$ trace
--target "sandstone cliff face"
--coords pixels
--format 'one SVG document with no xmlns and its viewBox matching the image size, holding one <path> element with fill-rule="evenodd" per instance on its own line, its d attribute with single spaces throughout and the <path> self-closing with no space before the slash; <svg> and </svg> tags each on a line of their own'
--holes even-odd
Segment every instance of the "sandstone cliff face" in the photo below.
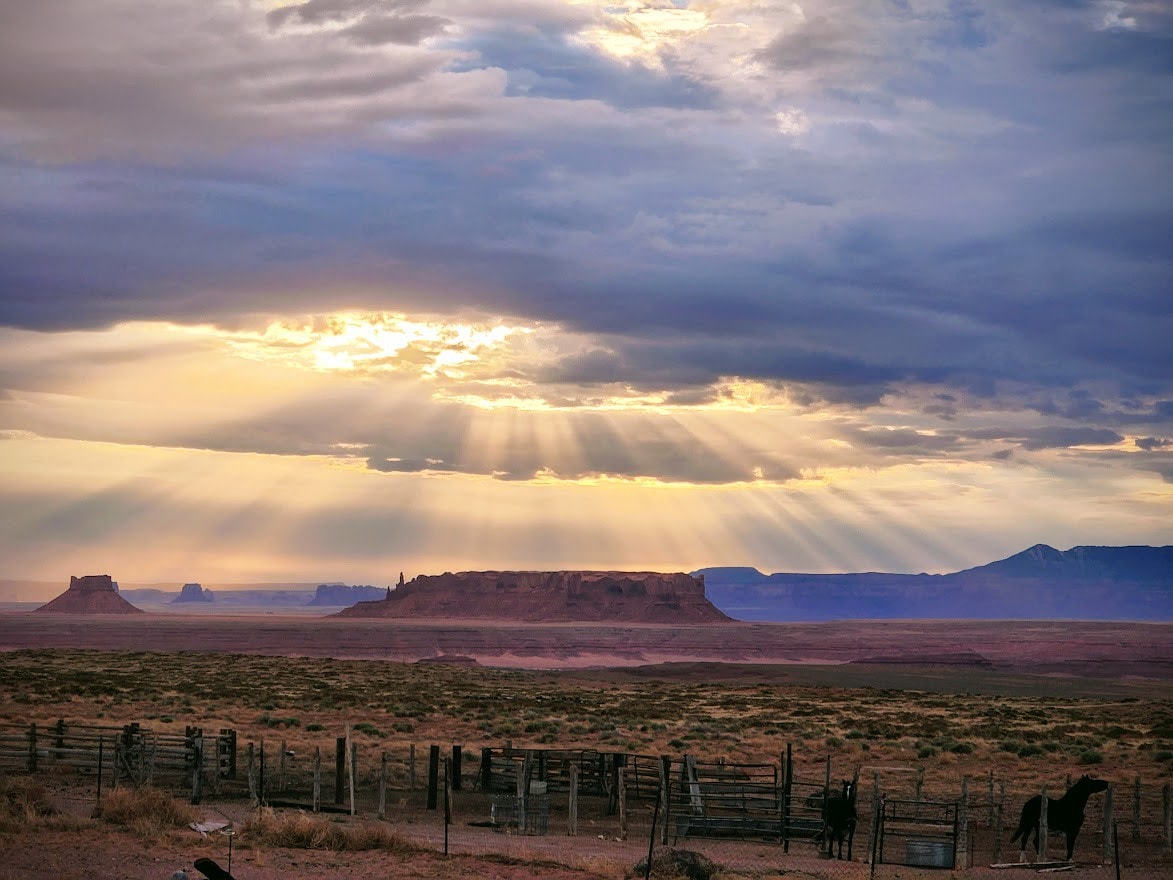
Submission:
<svg viewBox="0 0 1173 880">
<path fill-rule="evenodd" d="M 530 621 L 615 621 L 660 623 L 710 623 L 730 620 L 705 598 L 703 579 L 679 573 L 566 571 L 558 572 L 502 572 L 490 571 L 420 576 L 399 587 L 383 600 L 360 603 L 334 616 L 357 617 L 508 619 Z"/>
<path fill-rule="evenodd" d="M 35 610 L 39 612 L 81 614 L 128 614 L 143 613 L 140 609 L 135 607 L 118 594 L 117 586 L 109 575 L 90 575 L 81 577 L 71 576 L 69 588 L 59 596 Z"/>
</svg>

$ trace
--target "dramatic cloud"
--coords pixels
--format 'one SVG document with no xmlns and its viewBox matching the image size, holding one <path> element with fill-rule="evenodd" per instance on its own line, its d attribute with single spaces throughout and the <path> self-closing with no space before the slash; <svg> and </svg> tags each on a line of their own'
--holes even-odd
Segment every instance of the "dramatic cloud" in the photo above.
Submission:
<svg viewBox="0 0 1173 880">
<path fill-rule="evenodd" d="M 1173 237 L 1173 11 L 1141 0 L 868 3 L 861 0 L 569 3 L 553 0 L 207 0 L 14 3 L 0 26 L 0 417 L 35 471 L 39 444 L 78 443 L 215 455 L 320 459 L 333 472 L 430 491 L 459 484 L 595 491 L 797 492 L 893 476 L 920 488 L 899 498 L 909 520 L 940 497 L 1014 497 L 1035 480 L 1059 497 L 1081 485 L 1103 514 L 1030 540 L 1097 540 L 1111 510 L 1154 541 L 1168 519 L 1168 441 L 1173 434 L 1173 269 L 1167 244 Z M 782 513 L 747 494 L 744 547 L 762 549 Z M 985 559 L 906 538 L 898 557 Z M 322 492 L 341 524 L 359 515 Z M 955 528 L 971 536 L 981 520 L 959 512 Z"/>
</svg>

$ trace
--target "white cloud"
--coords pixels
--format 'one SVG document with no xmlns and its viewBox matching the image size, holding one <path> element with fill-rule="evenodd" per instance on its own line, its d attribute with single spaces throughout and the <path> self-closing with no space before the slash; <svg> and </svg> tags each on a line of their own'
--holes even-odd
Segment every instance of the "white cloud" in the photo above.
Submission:
<svg viewBox="0 0 1173 880">
<path fill-rule="evenodd" d="M 791 108 L 775 112 L 774 118 L 779 132 L 789 136 L 799 136 L 807 133 L 811 127 L 811 122 L 805 113 L 800 108 Z"/>
</svg>

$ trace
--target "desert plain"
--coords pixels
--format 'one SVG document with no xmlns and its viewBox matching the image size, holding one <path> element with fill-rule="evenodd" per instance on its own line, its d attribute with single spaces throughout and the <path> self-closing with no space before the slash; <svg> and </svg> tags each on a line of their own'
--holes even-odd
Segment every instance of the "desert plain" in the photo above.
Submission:
<svg viewBox="0 0 1173 880">
<path fill-rule="evenodd" d="M 350 728 L 368 793 L 384 753 L 404 790 L 409 748 L 424 756 L 430 744 L 460 744 L 472 756 L 481 748 L 590 749 L 646 755 L 695 755 L 699 761 L 777 764 L 789 743 L 798 779 L 821 780 L 829 759 L 835 777 L 861 774 L 861 835 L 873 789 L 899 796 L 921 779 L 924 797 L 954 800 L 964 784 L 973 800 L 972 868 L 952 872 L 881 864 L 879 877 L 1007 876 L 986 867 L 995 857 L 990 793 L 1004 791 L 1005 825 L 1012 827 L 1022 802 L 1046 783 L 1053 794 L 1084 772 L 1115 782 L 1125 877 L 1167 877 L 1173 865 L 1164 844 L 1162 792 L 1173 777 L 1173 625 L 1075 622 L 856 621 L 804 624 L 637 625 L 436 620 L 355 620 L 272 615 L 75 616 L 0 614 L 0 726 L 138 722 L 154 732 L 233 728 L 241 744 L 265 742 L 290 756 L 289 775 L 305 774 L 314 749 L 332 755 L 335 737 Z M 386 829 L 395 842 L 371 850 L 305 849 L 261 837 L 246 790 L 203 799 L 199 817 L 229 819 L 240 832 L 234 874 L 242 880 L 395 876 L 413 878 L 494 877 L 608 878 L 626 876 L 645 851 L 652 818 L 648 804 L 632 804 L 627 840 L 618 840 L 614 817 L 592 816 L 575 837 L 567 836 L 565 805 L 553 796 L 547 836 L 502 835 L 468 823 L 487 818 L 488 801 L 470 785 L 455 797 L 450 856 L 442 855 L 442 822 L 421 807 L 422 791 L 403 790 L 378 823 L 369 792 L 354 816 L 313 821 Z M 40 811 L 12 794 L 0 838 L 7 855 L 0 877 L 164 879 L 202 854 L 224 861 L 224 838 L 203 837 L 183 827 L 129 827 L 93 817 L 94 779 L 47 773 L 28 780 L 10 772 L 6 785 L 39 785 Z M 851 862 L 821 859 L 813 846 L 688 839 L 676 845 L 710 854 L 725 877 L 867 877 L 859 840 Z M 1075 855 L 1079 876 L 1111 878 L 1115 866 L 1102 863 L 1101 799 L 1096 799 Z M 998 853 L 1009 861 L 1018 857 L 1006 826 Z M 1140 792 L 1140 821 L 1133 837 L 1133 791 Z M 188 792 L 172 783 L 171 796 L 183 803 Z"/>
</svg>

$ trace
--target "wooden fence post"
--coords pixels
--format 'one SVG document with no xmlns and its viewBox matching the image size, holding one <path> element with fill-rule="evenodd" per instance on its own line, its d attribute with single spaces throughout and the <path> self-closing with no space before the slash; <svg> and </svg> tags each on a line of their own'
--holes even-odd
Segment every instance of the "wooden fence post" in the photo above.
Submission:
<svg viewBox="0 0 1173 880">
<path fill-rule="evenodd" d="M 265 742 L 262 736 L 259 745 L 258 768 L 258 783 L 257 792 L 259 800 L 260 806 L 267 806 L 266 783 L 266 763 Z"/>
<path fill-rule="evenodd" d="M 1005 790 L 1005 781 L 999 782 L 999 799 L 997 805 L 995 822 L 994 827 L 995 836 L 994 843 L 994 862 L 999 864 L 1002 860 L 1002 841 L 1004 814 Z"/>
<path fill-rule="evenodd" d="M 416 754 L 415 743 L 409 744 L 409 792 L 414 792 L 416 788 Z"/>
<path fill-rule="evenodd" d="M 994 823 L 994 813 L 995 809 L 994 798 L 994 774 L 992 769 L 988 773 L 988 793 L 987 825 L 992 827 Z"/>
<path fill-rule="evenodd" d="M 348 765 L 348 773 L 350 812 L 352 816 L 356 814 L 356 799 L 355 790 L 357 771 L 357 744 L 350 737 L 348 725 L 349 758 Z"/>
<path fill-rule="evenodd" d="M 247 766 L 246 770 L 248 779 L 248 785 L 251 805 L 255 807 L 259 805 L 259 800 L 257 792 L 257 783 L 255 763 L 255 747 L 253 743 L 249 741 L 247 753 Z"/>
<path fill-rule="evenodd" d="M 452 803 L 453 781 L 452 763 L 451 758 L 444 759 L 444 801 L 443 808 L 444 812 L 445 834 L 445 847 L 444 854 L 448 855 L 447 844 L 447 827 L 451 824 L 453 815 Z"/>
<path fill-rule="evenodd" d="M 342 805 L 344 797 L 344 788 L 347 754 L 347 737 L 336 737 L 335 754 L 335 784 L 334 801 L 335 805 Z"/>
<path fill-rule="evenodd" d="M 1112 859 L 1113 845 L 1112 837 L 1114 828 L 1113 815 L 1115 783 L 1110 783 L 1105 793 L 1103 824 L 1102 855 L 1102 862 L 1109 865 Z"/>
<path fill-rule="evenodd" d="M 386 800 L 387 778 L 388 774 L 387 767 L 387 756 L 386 751 L 381 752 L 380 769 L 379 797 L 378 806 L 378 819 L 381 821 L 385 819 L 386 807 Z"/>
<path fill-rule="evenodd" d="M 96 801 L 99 805 L 101 801 L 103 775 L 104 753 L 104 736 L 100 735 L 99 737 L 97 771 L 97 788 Z"/>
<path fill-rule="evenodd" d="M 568 819 L 567 832 L 568 836 L 576 836 L 578 832 L 578 790 L 579 768 L 577 764 L 571 763 L 569 770 L 570 777 L 568 799 Z"/>
<path fill-rule="evenodd" d="M 1140 840 L 1141 816 L 1141 778 L 1137 775 L 1134 782 L 1133 822 L 1132 835 L 1133 840 Z"/>
<path fill-rule="evenodd" d="M 884 808 L 883 798 L 877 798 L 873 804 L 873 811 L 869 860 L 869 878 L 875 878 L 876 864 L 882 857 L 882 850 L 881 845 Z"/>
<path fill-rule="evenodd" d="M 969 817 L 969 777 L 963 775 L 959 808 L 958 837 L 957 846 L 959 867 L 962 871 L 969 867 L 968 850 L 969 846 L 969 831 L 968 827 Z"/>
<path fill-rule="evenodd" d="M 625 772 L 624 767 L 620 766 L 617 770 L 617 779 L 616 777 L 620 839 L 626 841 L 628 832 L 627 825 L 626 795 Z"/>
<path fill-rule="evenodd" d="M 1041 789 L 1040 812 L 1038 823 L 1037 840 L 1039 848 L 1038 857 L 1038 861 L 1047 861 L 1048 829 L 1048 802 L 1047 787 L 1045 783 Z"/>
<path fill-rule="evenodd" d="M 924 766 L 918 768 L 915 784 L 915 809 L 919 817 L 922 798 L 922 793 L 925 773 Z M 875 776 L 874 783 L 874 795 L 878 790 L 878 771 L 874 771 Z"/>
<path fill-rule="evenodd" d="M 199 805 L 202 799 L 203 737 L 200 735 L 193 738 L 192 746 L 193 770 L 191 804 Z"/>
<path fill-rule="evenodd" d="M 222 771 L 225 779 L 235 780 L 237 772 L 237 733 L 235 729 L 221 729 L 218 744 L 218 767 L 220 763 L 221 749 L 226 766 Z"/>
<path fill-rule="evenodd" d="M 320 812 L 321 800 L 321 747 L 316 745 L 315 749 L 313 769 L 313 780 L 312 811 L 315 813 Z"/>
<path fill-rule="evenodd" d="M 462 745 L 452 745 L 451 770 L 451 784 L 453 792 L 462 790 Z"/>
<path fill-rule="evenodd" d="M 438 798 L 439 772 L 439 745 L 431 745 L 429 749 L 426 810 L 437 810 Z"/>
<path fill-rule="evenodd" d="M 489 793 L 492 783 L 492 748 L 482 748 L 481 753 L 480 776 L 480 787 L 482 792 Z"/>
<path fill-rule="evenodd" d="M 287 741 L 283 737 L 280 742 L 279 772 L 278 785 L 278 790 L 282 792 L 286 791 L 287 747 Z"/>
<path fill-rule="evenodd" d="M 29 773 L 35 773 L 37 770 L 37 726 L 35 722 L 30 724 L 28 737 L 29 743 L 27 757 L 27 769 Z"/>
<path fill-rule="evenodd" d="M 56 723 L 56 740 L 55 745 L 57 750 L 54 755 L 54 760 L 60 760 L 61 756 L 61 750 L 64 749 L 64 740 L 66 729 L 66 724 L 64 719 L 59 719 Z"/>
</svg>

